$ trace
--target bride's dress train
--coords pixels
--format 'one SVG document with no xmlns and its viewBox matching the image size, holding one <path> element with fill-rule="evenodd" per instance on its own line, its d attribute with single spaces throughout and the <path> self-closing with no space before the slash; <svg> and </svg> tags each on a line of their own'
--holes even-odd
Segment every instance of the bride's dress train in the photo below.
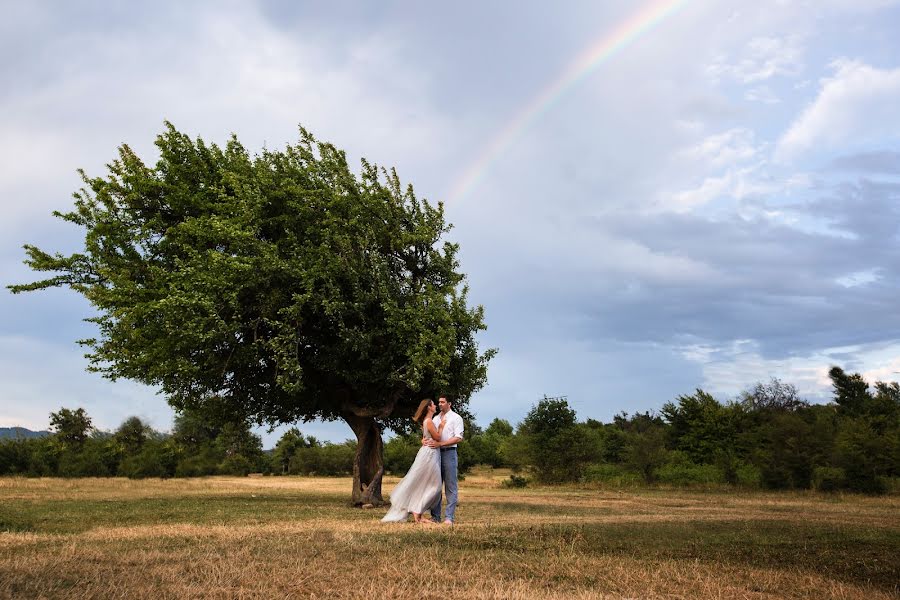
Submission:
<svg viewBox="0 0 900 600">
<path fill-rule="evenodd" d="M 421 446 L 412 465 L 407 473 L 390 494 L 391 507 L 387 514 L 383 517 L 382 522 L 401 522 L 406 521 L 409 513 L 423 513 L 433 506 L 441 492 L 442 481 L 441 476 L 441 461 L 439 449 Z M 426 430 L 425 436 L 431 437 Z"/>
</svg>

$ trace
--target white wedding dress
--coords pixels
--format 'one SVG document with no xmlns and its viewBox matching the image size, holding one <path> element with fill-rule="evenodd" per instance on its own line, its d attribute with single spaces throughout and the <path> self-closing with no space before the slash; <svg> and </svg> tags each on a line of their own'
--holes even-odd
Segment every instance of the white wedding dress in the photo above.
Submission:
<svg viewBox="0 0 900 600">
<path fill-rule="evenodd" d="M 442 480 L 441 475 L 441 463 L 440 450 L 436 448 L 430 448 L 423 445 L 419 450 L 413 463 L 406 475 L 396 486 L 390 494 L 391 507 L 387 514 L 383 517 L 382 522 L 406 522 L 409 513 L 423 513 L 433 506 L 441 493 Z M 428 439 L 432 437 L 426 428 L 423 433 Z"/>
</svg>

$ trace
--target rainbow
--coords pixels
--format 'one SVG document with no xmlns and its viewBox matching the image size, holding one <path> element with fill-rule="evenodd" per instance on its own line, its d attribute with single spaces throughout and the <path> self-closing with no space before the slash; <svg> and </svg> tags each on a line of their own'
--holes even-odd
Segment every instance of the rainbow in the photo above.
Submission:
<svg viewBox="0 0 900 600">
<path fill-rule="evenodd" d="M 525 129 L 545 113 L 565 94 L 589 76 L 597 67 L 681 8 L 689 0 L 653 0 L 620 24 L 616 29 L 598 41 L 591 44 L 565 68 L 563 72 L 518 112 L 481 152 L 452 187 L 448 199 L 451 202 L 461 199 L 470 193 L 483 179 L 489 169 L 497 159 Z"/>
</svg>

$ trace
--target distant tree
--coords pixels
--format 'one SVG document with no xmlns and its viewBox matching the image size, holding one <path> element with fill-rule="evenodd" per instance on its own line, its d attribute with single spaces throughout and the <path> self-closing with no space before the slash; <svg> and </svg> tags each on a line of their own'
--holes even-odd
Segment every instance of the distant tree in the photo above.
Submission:
<svg viewBox="0 0 900 600">
<path fill-rule="evenodd" d="M 720 454 L 735 443 L 736 431 L 734 414 L 705 391 L 699 389 L 692 395 L 682 395 L 677 398 L 677 403 L 669 402 L 663 405 L 660 412 L 663 419 L 670 425 L 669 434 L 673 448 L 686 452 L 694 463 L 713 463 Z"/>
<path fill-rule="evenodd" d="M 511 436 L 514 430 L 513 426 L 505 419 L 494 418 L 485 430 L 485 435 L 494 436 L 501 438 Z"/>
<path fill-rule="evenodd" d="M 397 435 L 392 438 L 385 444 L 384 455 L 384 462 L 386 471 L 401 476 L 407 472 L 413 463 L 417 453 L 421 447 L 422 432 L 414 431 L 405 435 Z"/>
<path fill-rule="evenodd" d="M 309 447 L 310 444 L 297 427 L 292 427 L 282 435 L 276 444 L 272 454 L 273 471 L 277 474 L 287 474 L 291 459 L 299 448 Z"/>
<path fill-rule="evenodd" d="M 520 430 L 540 439 L 547 439 L 564 432 L 574 427 L 577 421 L 575 411 L 569 405 L 565 398 L 550 398 L 546 396 L 531 409 L 520 426 Z"/>
<path fill-rule="evenodd" d="M 151 436 L 154 432 L 150 426 L 146 424 L 137 416 L 128 417 L 119 427 L 114 434 L 114 439 L 126 455 L 133 455 L 139 453 L 145 443 Z"/>
<path fill-rule="evenodd" d="M 868 389 L 868 385 L 859 373 L 848 375 L 841 367 L 834 366 L 829 371 L 829 376 L 832 381 L 834 392 L 834 399 L 842 415 L 855 416 L 864 413 L 871 399 Z"/>
<path fill-rule="evenodd" d="M 72 410 L 62 407 L 59 411 L 50 413 L 50 426 L 56 438 L 63 446 L 74 449 L 80 448 L 88 438 L 93 428 L 91 419 L 83 408 Z"/>
<path fill-rule="evenodd" d="M 774 377 L 767 383 L 759 382 L 752 388 L 741 393 L 739 400 L 748 410 L 774 410 L 791 411 L 810 406 L 807 402 L 800 397 L 797 388 L 792 384 L 783 382 Z"/>
<path fill-rule="evenodd" d="M 348 168 L 345 153 L 301 130 L 298 144 L 252 157 L 235 137 L 223 148 L 187 137 L 170 125 L 156 140 L 160 159 L 148 167 L 128 146 L 122 146 L 105 179 L 86 177 L 73 211 L 55 215 L 85 229 L 84 249 L 67 257 L 27 245 L 27 264 L 50 278 L 10 288 L 14 293 L 63 286 L 82 294 L 97 310 L 98 337 L 81 341 L 89 348 L 90 369 L 110 378 L 128 378 L 159 387 L 178 411 L 214 402 L 234 416 L 272 425 L 317 419 L 346 421 L 357 436 L 352 495 L 353 503 L 381 502 L 382 429 L 403 428 L 420 399 L 446 389 L 454 393 L 454 409 L 462 409 L 473 392 L 484 386 L 492 350 L 480 353 L 475 335 L 485 328 L 482 307 L 468 307 L 467 291 L 457 258 L 458 246 L 443 239 L 449 229 L 442 206 L 419 199 L 395 174 L 363 161 L 358 177 Z"/>
<path fill-rule="evenodd" d="M 586 428 L 577 427 L 576 413 L 569 406 L 565 398 L 550 398 L 546 396 L 531 409 L 519 427 L 515 436 L 520 442 L 519 450 L 525 452 L 524 461 L 532 467 L 537 478 L 543 482 L 554 483 L 579 480 L 599 444 L 597 435 Z"/>
<path fill-rule="evenodd" d="M 513 434 L 513 426 L 507 421 L 496 417 L 476 440 L 479 446 L 478 461 L 479 463 L 496 467 L 504 466 L 504 461 L 501 452 L 501 448 L 505 440 L 508 440 Z M 475 445 L 476 439 L 470 436 L 469 441 Z"/>
<path fill-rule="evenodd" d="M 646 483 L 653 483 L 656 479 L 657 470 L 665 463 L 668 452 L 666 448 L 665 437 L 665 430 L 661 427 L 652 427 L 639 431 L 632 431 L 627 434 L 624 455 L 626 465 L 641 475 Z"/>
</svg>

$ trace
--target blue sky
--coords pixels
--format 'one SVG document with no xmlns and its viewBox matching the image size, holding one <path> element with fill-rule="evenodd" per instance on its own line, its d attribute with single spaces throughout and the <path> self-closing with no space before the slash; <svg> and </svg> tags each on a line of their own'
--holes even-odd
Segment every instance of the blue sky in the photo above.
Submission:
<svg viewBox="0 0 900 600">
<path fill-rule="evenodd" d="M 67 253 L 79 248 L 80 232 L 49 216 L 52 210 L 66 210 L 79 183 L 76 168 L 100 176 L 120 143 L 128 143 L 148 161 L 154 158 L 153 140 L 166 118 L 187 133 L 222 143 L 233 131 L 249 149 L 276 148 L 295 140 L 298 123 L 358 157 L 392 166 L 426 198 L 445 201 L 474 301 L 485 305 L 488 327 L 481 344 L 501 349 L 490 368 L 489 383 L 470 403 L 482 425 L 499 416 L 517 423 L 542 395 L 566 395 L 581 417 L 609 420 L 616 412 L 654 410 L 677 395 L 702 387 L 724 400 L 773 375 L 793 383 L 812 401 L 829 398 L 828 366 L 863 372 L 869 380 L 896 380 L 900 371 L 900 312 L 896 308 L 900 246 L 900 3 L 885 0 L 743 1 L 684 1 L 679 10 L 603 62 L 516 136 L 466 195 L 452 195 L 462 177 L 513 117 L 559 77 L 580 54 L 650 4 L 611 2 L 301 3 L 289 1 L 108 3 L 3 2 L 0 29 L 0 277 L 4 285 L 33 278 L 22 264 L 24 242 Z M 88 304 L 71 291 L 0 296 L 0 425 L 45 429 L 51 410 L 83 405 L 100 428 L 113 428 L 134 413 L 167 430 L 173 413 L 154 390 L 128 381 L 109 382 L 84 371 L 86 362 L 74 340 L 90 335 Z M 345 424 L 301 424 L 302 431 L 336 441 L 352 436 Z M 279 435 L 263 434 L 268 447 Z"/>
</svg>

